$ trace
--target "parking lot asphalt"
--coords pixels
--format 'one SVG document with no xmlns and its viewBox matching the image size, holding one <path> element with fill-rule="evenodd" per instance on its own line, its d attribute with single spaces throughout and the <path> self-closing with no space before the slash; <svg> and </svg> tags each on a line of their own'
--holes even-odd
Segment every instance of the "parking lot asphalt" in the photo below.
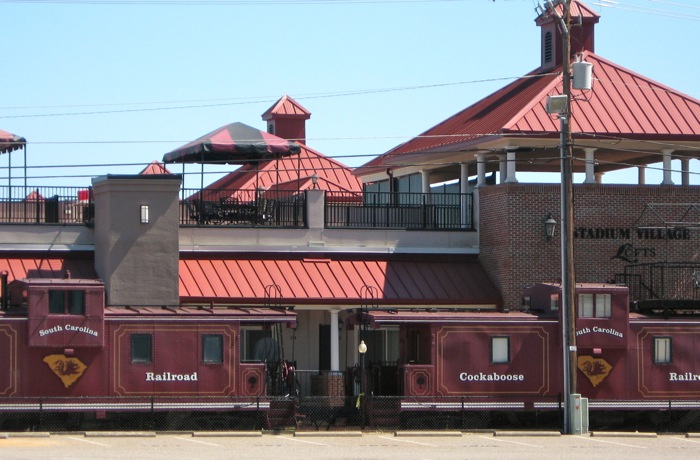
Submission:
<svg viewBox="0 0 700 460">
<path fill-rule="evenodd" d="M 583 435 L 562 435 L 546 432 L 494 432 L 472 433 L 450 432 L 306 432 L 271 434 L 258 432 L 171 433 L 116 433 L 0 433 L 0 459 L 202 459 L 208 460 L 229 459 L 305 459 L 389 459 L 412 460 L 466 459 L 471 458 L 504 460 L 529 458 L 548 459 L 601 459 L 627 457 L 677 459 L 698 458 L 700 454 L 700 435 L 690 434 L 658 435 L 654 433 L 595 433 Z"/>
</svg>

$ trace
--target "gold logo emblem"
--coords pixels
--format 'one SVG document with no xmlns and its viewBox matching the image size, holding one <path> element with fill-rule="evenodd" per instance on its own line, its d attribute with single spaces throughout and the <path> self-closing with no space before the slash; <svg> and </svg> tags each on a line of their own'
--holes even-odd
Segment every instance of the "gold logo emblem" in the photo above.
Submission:
<svg viewBox="0 0 700 460">
<path fill-rule="evenodd" d="M 70 387 L 74 383 L 82 376 L 87 367 L 87 366 L 78 359 L 59 354 L 45 356 L 43 360 L 49 367 L 61 380 L 66 388 Z"/>
<path fill-rule="evenodd" d="M 584 373 L 594 387 L 597 387 L 609 375 L 613 368 L 605 359 L 599 358 L 595 358 L 591 356 L 580 356 L 578 359 L 578 369 Z"/>
</svg>

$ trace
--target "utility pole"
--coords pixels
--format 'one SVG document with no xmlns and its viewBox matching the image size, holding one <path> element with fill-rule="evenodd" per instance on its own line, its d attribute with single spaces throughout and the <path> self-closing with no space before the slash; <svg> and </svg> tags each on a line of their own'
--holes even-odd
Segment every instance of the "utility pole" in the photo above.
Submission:
<svg viewBox="0 0 700 460">
<path fill-rule="evenodd" d="M 573 163 L 571 129 L 570 125 L 572 117 L 571 110 L 571 47 L 570 42 L 571 0 L 557 0 L 553 3 L 548 0 L 545 5 L 547 13 L 558 19 L 562 38 L 562 82 L 563 88 L 561 96 L 551 96 L 548 100 L 548 113 L 558 113 L 560 120 L 561 220 L 562 224 L 561 241 L 561 262 L 562 300 L 561 323 L 563 384 L 564 402 L 564 422 L 563 433 L 573 435 L 572 416 L 572 395 L 577 394 L 577 359 L 575 327 L 575 311 L 574 307 L 575 285 L 573 254 L 573 222 L 574 218 L 573 199 Z M 556 10 L 561 6 L 561 11 Z"/>
<path fill-rule="evenodd" d="M 562 231 L 561 237 L 562 271 L 562 302 L 563 336 L 565 411 L 564 432 L 571 435 L 573 431 L 571 420 L 571 395 L 577 394 L 577 356 L 575 328 L 575 315 L 574 306 L 575 284 L 573 253 L 574 248 L 573 225 L 574 218 L 573 199 L 573 163 L 571 129 L 571 57 L 570 48 L 571 0 L 562 0 L 562 9 L 561 25 L 562 33 L 562 61 L 563 93 L 566 97 L 566 111 L 561 116 L 561 209 Z"/>
</svg>

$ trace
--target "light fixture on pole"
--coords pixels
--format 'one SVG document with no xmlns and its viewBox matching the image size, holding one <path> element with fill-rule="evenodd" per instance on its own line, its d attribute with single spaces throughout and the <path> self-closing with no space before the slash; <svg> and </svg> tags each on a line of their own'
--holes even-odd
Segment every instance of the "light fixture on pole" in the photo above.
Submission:
<svg viewBox="0 0 700 460">
<path fill-rule="evenodd" d="M 313 189 L 317 189 L 318 187 L 318 176 L 315 172 L 311 177 L 311 180 L 313 185 Z"/>
<path fill-rule="evenodd" d="M 359 406 L 360 412 L 361 426 L 364 430 L 364 426 L 365 418 L 364 416 L 365 412 L 364 408 L 365 406 L 364 402 L 365 382 L 365 355 L 367 351 L 367 347 L 363 339 L 358 346 L 358 351 L 360 355 L 360 392 L 359 399 L 360 403 Z"/>
<path fill-rule="evenodd" d="M 554 236 L 557 223 L 555 219 L 553 217 L 551 213 L 549 213 L 544 223 L 545 231 L 545 235 L 548 241 L 552 240 Z"/>
</svg>

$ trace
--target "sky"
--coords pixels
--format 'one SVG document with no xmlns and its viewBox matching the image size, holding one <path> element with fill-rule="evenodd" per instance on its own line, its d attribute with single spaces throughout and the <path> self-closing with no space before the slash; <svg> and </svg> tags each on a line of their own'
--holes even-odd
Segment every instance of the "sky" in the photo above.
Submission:
<svg viewBox="0 0 700 460">
<path fill-rule="evenodd" d="M 4 71 L 1 77 L 0 128 L 28 139 L 26 173 L 28 185 L 88 186 L 92 177 L 107 174 L 134 174 L 171 150 L 228 123 L 241 122 L 265 131 L 261 115 L 284 94 L 290 95 L 313 114 L 306 124 L 307 145 L 354 168 L 447 118 L 540 65 L 540 30 L 535 24 L 537 0 L 221 0 L 217 1 L 155 0 L 0 0 Z M 700 100 L 700 65 L 697 30 L 700 22 L 700 4 L 695 0 L 587 0 L 602 17 L 596 28 L 596 54 L 692 97 Z M 14 186 L 25 173 L 22 151 L 0 158 L 0 183 L 6 184 L 10 161 Z M 606 175 L 603 182 L 636 182 L 637 169 Z M 186 166 L 185 187 L 199 186 L 200 165 Z M 207 184 L 236 166 L 217 166 L 206 169 Z M 691 160 L 691 184 L 700 184 L 699 160 Z M 661 183 L 661 172 L 647 171 L 647 183 Z M 183 173 L 182 165 L 171 165 L 172 172 Z"/>
</svg>

